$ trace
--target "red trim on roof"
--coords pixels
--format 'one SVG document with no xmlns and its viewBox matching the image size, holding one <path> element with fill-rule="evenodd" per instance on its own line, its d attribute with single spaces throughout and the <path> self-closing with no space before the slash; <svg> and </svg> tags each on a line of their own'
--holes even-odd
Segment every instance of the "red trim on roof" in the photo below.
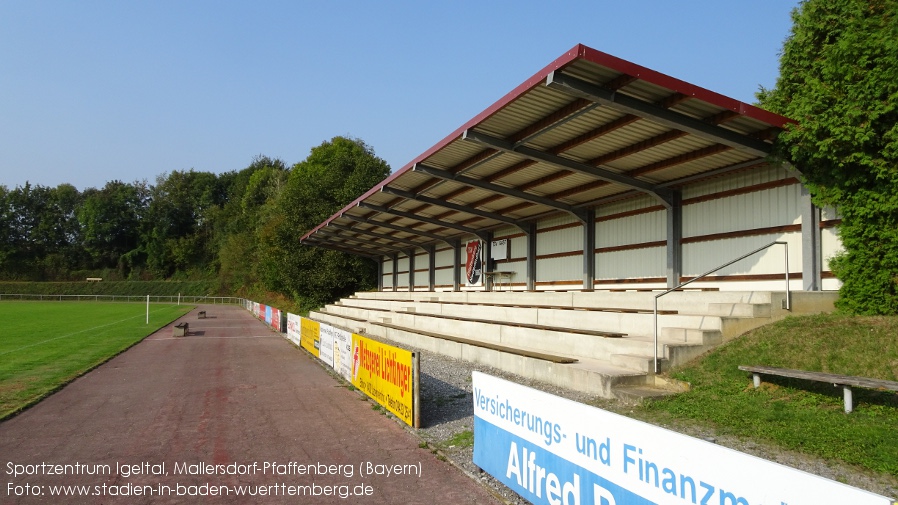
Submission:
<svg viewBox="0 0 898 505">
<path fill-rule="evenodd" d="M 485 110 L 467 122 L 429 149 L 395 172 L 303 236 L 300 241 L 304 240 L 367 198 L 376 193 L 398 177 L 412 169 L 416 163 L 423 161 L 461 136 L 464 131 L 477 125 L 531 89 L 541 84 L 551 72 L 562 68 L 578 60 L 582 59 L 640 79 L 651 83 L 744 115 L 780 128 L 795 121 L 790 119 L 694 85 L 591 48 L 581 44 L 578 44 L 508 93 Z"/>
</svg>

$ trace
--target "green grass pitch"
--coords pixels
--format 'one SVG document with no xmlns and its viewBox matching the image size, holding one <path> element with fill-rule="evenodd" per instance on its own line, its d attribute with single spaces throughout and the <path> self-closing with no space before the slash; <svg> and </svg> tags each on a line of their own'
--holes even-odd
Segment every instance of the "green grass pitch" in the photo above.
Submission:
<svg viewBox="0 0 898 505">
<path fill-rule="evenodd" d="M 147 324 L 147 305 L 139 303 L 62 302 L 0 302 L 0 421 L 39 401 L 74 379 L 111 358 L 191 310 L 193 306 L 184 305 L 150 304 L 149 309 L 149 324 Z"/>
</svg>

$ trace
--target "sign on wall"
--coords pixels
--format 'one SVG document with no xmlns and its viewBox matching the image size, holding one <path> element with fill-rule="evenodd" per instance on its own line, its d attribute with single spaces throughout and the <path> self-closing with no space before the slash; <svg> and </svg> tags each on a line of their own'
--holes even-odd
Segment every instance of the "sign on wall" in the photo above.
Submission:
<svg viewBox="0 0 898 505">
<path fill-rule="evenodd" d="M 327 365 L 332 368 L 334 367 L 334 357 L 333 353 L 334 349 L 334 330 L 336 329 L 329 325 L 320 322 L 320 329 L 319 344 L 318 348 L 319 352 L 318 358 Z"/>
<path fill-rule="evenodd" d="M 483 249 L 481 241 L 477 240 L 468 242 L 466 246 L 466 261 L 465 265 L 466 277 L 466 285 L 471 286 L 483 286 Z"/>
<path fill-rule="evenodd" d="M 410 351 L 381 343 L 352 333 L 352 365 L 351 378 L 352 384 L 390 411 L 407 424 L 413 425 L 413 357 Z"/>
<path fill-rule="evenodd" d="M 893 505 L 888 498 L 701 440 L 473 371 L 474 407 L 474 463 L 534 504 L 639 505 L 643 504 L 810 505 L 833 503 L 860 505 Z"/>
<path fill-rule="evenodd" d="M 305 318 L 301 318 L 301 339 L 300 346 L 318 358 L 319 355 L 320 335 L 320 324 L 313 320 Z"/>
<path fill-rule="evenodd" d="M 333 362 L 333 369 L 339 373 L 342 377 L 348 381 L 352 382 L 352 347 L 353 343 L 352 334 L 347 331 L 335 328 L 333 333 L 334 339 Z"/>
<path fill-rule="evenodd" d="M 491 259 L 496 260 L 505 260 L 509 258 L 509 243 L 510 243 L 508 239 L 501 239 L 497 240 L 491 241 L 491 246 L 490 251 Z"/>
<path fill-rule="evenodd" d="M 297 345 L 301 345 L 301 330 L 302 318 L 299 316 L 288 312 L 287 317 L 287 338 Z"/>
</svg>

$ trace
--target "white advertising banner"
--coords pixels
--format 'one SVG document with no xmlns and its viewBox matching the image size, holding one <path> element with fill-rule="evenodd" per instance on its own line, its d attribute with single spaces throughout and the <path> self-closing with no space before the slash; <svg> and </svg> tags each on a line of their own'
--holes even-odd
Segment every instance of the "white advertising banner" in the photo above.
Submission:
<svg viewBox="0 0 898 505">
<path fill-rule="evenodd" d="M 534 504 L 633 505 L 651 504 L 776 505 L 818 505 L 822 504 L 893 505 L 891 499 L 750 455 L 477 372 L 473 372 L 474 408 L 474 463 Z"/>
<path fill-rule="evenodd" d="M 287 338 L 298 346 L 301 345 L 301 317 L 291 313 L 287 313 Z"/>
<path fill-rule="evenodd" d="M 333 353 L 333 369 L 346 379 L 351 382 L 352 378 L 352 333 L 341 329 L 334 328 L 333 333 L 334 340 Z"/>
<path fill-rule="evenodd" d="M 334 336 L 335 328 L 322 322 L 320 325 L 320 337 L 319 350 L 318 358 L 330 367 L 334 369 Z"/>
</svg>

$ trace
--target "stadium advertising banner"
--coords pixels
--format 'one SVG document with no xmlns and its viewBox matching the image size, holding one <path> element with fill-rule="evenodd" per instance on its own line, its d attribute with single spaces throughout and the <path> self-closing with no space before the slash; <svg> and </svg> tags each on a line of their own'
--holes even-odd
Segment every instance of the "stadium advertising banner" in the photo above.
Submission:
<svg viewBox="0 0 898 505">
<path fill-rule="evenodd" d="M 265 309 L 264 320 L 270 327 L 272 323 L 272 307 L 270 306 L 266 306 Z"/>
<path fill-rule="evenodd" d="M 281 327 L 281 310 L 276 308 L 272 308 L 271 313 L 271 319 L 270 326 L 275 330 L 282 333 L 283 329 Z"/>
<path fill-rule="evenodd" d="M 305 318 L 301 318 L 301 326 L 300 331 L 301 335 L 300 342 L 301 347 L 305 349 L 312 354 L 317 357 L 319 356 L 320 334 L 320 327 L 319 323 L 313 320 Z"/>
<path fill-rule="evenodd" d="M 465 277 L 467 286 L 483 286 L 483 251 L 482 242 L 478 240 L 476 241 L 471 241 L 466 244 L 466 248 Z"/>
<path fill-rule="evenodd" d="M 334 329 L 333 369 L 339 373 L 345 379 L 350 382 L 352 381 L 352 350 L 353 340 L 350 332 L 336 328 Z"/>
<path fill-rule="evenodd" d="M 888 498 L 730 449 L 474 371 L 473 375 L 474 405 L 474 463 L 533 504 L 579 504 L 640 505 L 644 504 L 809 505 L 832 503 L 859 505 L 893 505 Z"/>
<path fill-rule="evenodd" d="M 334 368 L 334 329 L 332 326 L 322 323 L 320 323 L 319 359 L 330 367 Z"/>
<path fill-rule="evenodd" d="M 291 313 L 287 313 L 287 338 L 297 345 L 301 345 L 301 317 Z"/>
<path fill-rule="evenodd" d="M 384 344 L 352 333 L 352 365 L 351 380 L 353 385 L 383 406 L 408 425 L 413 426 L 413 357 L 410 351 Z"/>
</svg>

